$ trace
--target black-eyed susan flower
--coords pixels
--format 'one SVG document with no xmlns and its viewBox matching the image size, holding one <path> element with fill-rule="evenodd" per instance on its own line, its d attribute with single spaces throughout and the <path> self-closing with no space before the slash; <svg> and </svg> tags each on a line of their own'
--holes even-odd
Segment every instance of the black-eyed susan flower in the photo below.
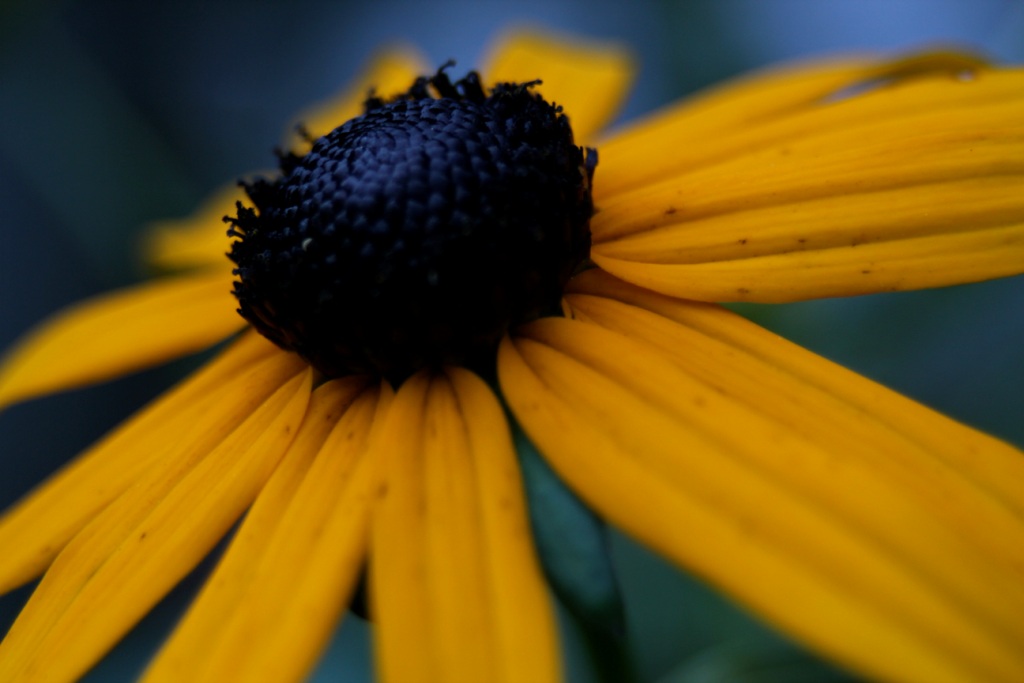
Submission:
<svg viewBox="0 0 1024 683">
<path fill-rule="evenodd" d="M 104 438 L 0 518 L 0 589 L 43 578 L 0 647 L 0 681 L 72 681 L 96 662 L 245 515 L 214 573 L 145 675 L 147 681 L 299 680 L 307 673 L 345 609 L 365 563 L 380 676 L 387 681 L 551 681 L 562 676 L 551 606 L 533 547 L 512 439 L 499 397 L 558 474 L 600 515 L 818 652 L 871 678 L 922 681 L 1018 681 L 1024 674 L 1024 458 L 1019 452 L 780 339 L 711 301 L 775 302 L 941 286 L 1021 273 L 1024 263 L 1024 73 L 949 53 L 892 61 L 840 60 L 765 72 L 682 103 L 606 138 L 598 137 L 630 79 L 629 61 L 620 52 L 519 35 L 503 43 L 478 77 L 413 79 L 423 69 L 404 54 L 389 55 L 325 118 L 310 116 L 301 150 L 281 158 L 281 173 L 217 197 L 187 228 L 161 229 L 154 238 L 155 261 L 187 272 L 86 302 L 41 328 L 11 352 L 0 373 L 0 404 L 105 379 L 209 346 L 248 327 L 220 356 Z M 223 214 L 231 214 L 232 246 L 223 237 Z"/>
</svg>

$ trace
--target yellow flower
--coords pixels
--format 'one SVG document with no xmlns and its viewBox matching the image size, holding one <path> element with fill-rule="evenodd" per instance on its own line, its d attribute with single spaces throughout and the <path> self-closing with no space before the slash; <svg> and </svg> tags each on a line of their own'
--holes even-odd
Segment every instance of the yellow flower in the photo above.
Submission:
<svg viewBox="0 0 1024 683">
<path fill-rule="evenodd" d="M 5 591 L 46 573 L 0 648 L 0 681 L 71 681 L 90 668 L 247 513 L 218 567 L 145 676 L 147 681 L 299 680 L 308 672 L 344 611 L 366 561 L 379 673 L 387 681 L 549 681 L 562 676 L 551 606 L 532 546 L 513 443 L 496 389 L 531 440 L 572 488 L 604 518 L 831 660 L 873 678 L 921 681 L 1019 681 L 1024 673 L 1024 460 L 1018 451 L 807 352 L 709 301 L 775 302 L 932 287 L 1018 274 L 1024 267 L 1024 72 L 987 66 L 961 54 L 930 54 L 894 61 L 857 59 L 815 63 L 762 73 L 693 98 L 603 139 L 597 136 L 622 98 L 632 71 L 620 50 L 516 34 L 498 46 L 483 72 L 489 82 L 543 80 L 537 91 L 566 108 L 578 140 L 601 151 L 593 187 L 592 268 L 573 278 L 563 294 L 564 316 L 545 316 L 506 333 L 497 352 L 497 387 L 458 367 L 419 372 L 396 387 L 359 375 L 324 381 L 298 357 L 248 331 L 194 375 L 112 432 L 0 518 L 0 588 Z M 231 298 L 221 218 L 241 192 L 232 189 L 195 215 L 190 229 L 164 225 L 154 236 L 155 261 L 188 272 L 81 304 L 41 328 L 12 351 L 0 372 L 0 405 L 112 377 L 210 346 L 244 327 Z M 317 135 L 354 116 L 369 86 L 384 94 L 403 91 L 421 69 L 413 57 L 398 52 L 384 56 L 338 105 L 305 121 Z"/>
</svg>

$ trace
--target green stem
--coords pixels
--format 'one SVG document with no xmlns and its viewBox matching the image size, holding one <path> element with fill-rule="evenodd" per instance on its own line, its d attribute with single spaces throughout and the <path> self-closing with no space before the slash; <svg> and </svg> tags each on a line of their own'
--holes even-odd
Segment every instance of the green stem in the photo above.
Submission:
<svg viewBox="0 0 1024 683">
<path fill-rule="evenodd" d="M 585 622 L 572 614 L 572 619 L 581 635 L 594 671 L 597 675 L 598 683 L 639 683 L 639 679 L 625 633 L 613 633 L 599 624 Z"/>
</svg>

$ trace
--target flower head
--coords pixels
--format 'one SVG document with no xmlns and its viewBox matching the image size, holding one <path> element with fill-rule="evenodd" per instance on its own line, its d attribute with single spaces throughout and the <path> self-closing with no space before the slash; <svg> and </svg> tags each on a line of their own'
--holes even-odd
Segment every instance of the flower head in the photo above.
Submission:
<svg viewBox="0 0 1024 683">
<path fill-rule="evenodd" d="M 501 47 L 481 79 L 424 78 L 399 55 L 380 61 L 370 79 L 376 91 L 359 115 L 365 87 L 323 126 L 313 116 L 303 153 L 283 156 L 281 177 L 249 182 L 231 220 L 239 318 L 215 229 L 235 197 L 196 217 L 197 229 L 158 236 L 157 260 L 194 270 L 84 304 L 27 338 L 0 369 L 0 402 L 7 403 L 101 379 L 205 347 L 250 324 L 247 330 L 215 360 L 117 429 L 0 518 L 0 589 L 46 574 L 0 648 L 0 679 L 71 681 L 90 667 L 246 513 L 217 569 L 146 674 L 147 680 L 298 680 L 306 674 L 347 605 L 366 562 L 380 673 L 385 680 L 557 680 L 561 674 L 551 605 L 531 537 L 508 420 L 497 395 L 560 476 L 604 518 L 840 664 L 879 679 L 1015 681 L 1023 673 L 1024 459 L 1017 449 L 961 425 L 780 339 L 710 301 L 783 301 L 953 284 L 1024 272 L 1023 73 L 952 54 L 814 64 L 763 74 L 669 109 L 600 142 L 596 140 L 631 72 L 621 53 L 517 35 Z"/>
<path fill-rule="evenodd" d="M 422 367 L 492 362 L 499 338 L 512 326 L 559 311 L 563 287 L 590 253 L 589 221 L 593 208 L 590 189 L 597 154 L 577 147 L 566 115 L 530 90 L 534 84 L 501 83 L 486 94 L 475 72 L 453 84 L 442 69 L 434 77 L 418 79 L 408 92 L 389 102 L 371 97 L 364 113 L 315 141 L 307 154 L 283 156 L 281 178 L 244 185 L 255 209 L 240 204 L 229 235 L 236 237 L 229 256 L 237 265 L 235 291 L 242 316 L 262 334 L 284 348 L 295 351 L 330 377 L 365 372 L 401 380 Z"/>
</svg>

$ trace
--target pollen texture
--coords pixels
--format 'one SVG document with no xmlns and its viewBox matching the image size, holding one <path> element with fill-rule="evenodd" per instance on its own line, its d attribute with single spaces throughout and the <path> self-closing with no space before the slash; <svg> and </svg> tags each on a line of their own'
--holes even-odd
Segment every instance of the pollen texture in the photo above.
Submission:
<svg viewBox="0 0 1024 683">
<path fill-rule="evenodd" d="M 474 72 L 453 84 L 441 69 L 433 78 L 419 78 L 409 91 L 390 100 L 370 97 L 362 114 L 315 141 L 306 155 L 282 154 L 280 176 L 243 183 L 253 206 L 238 205 L 229 234 L 236 238 L 229 255 L 236 265 L 234 290 L 241 314 L 262 334 L 285 349 L 295 351 L 328 376 L 367 372 L 397 381 L 420 368 L 454 362 L 484 371 L 501 336 L 512 326 L 545 315 L 559 315 L 561 292 L 574 271 L 588 258 L 590 245 L 591 183 L 597 153 L 576 146 L 567 116 L 532 90 L 533 84 L 500 84 L 487 93 Z"/>
</svg>

